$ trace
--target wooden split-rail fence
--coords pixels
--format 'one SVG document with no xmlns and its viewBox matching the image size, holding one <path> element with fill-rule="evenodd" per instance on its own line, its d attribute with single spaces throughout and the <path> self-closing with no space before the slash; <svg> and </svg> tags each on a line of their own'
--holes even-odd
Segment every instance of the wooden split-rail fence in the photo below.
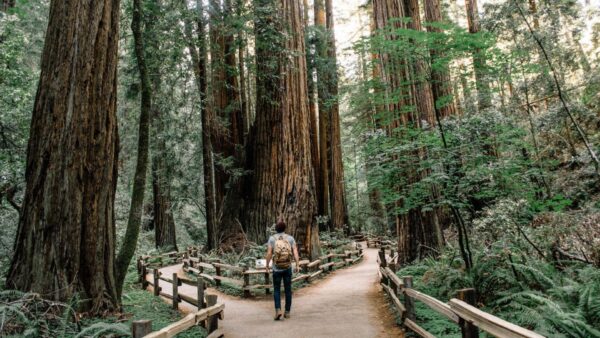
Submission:
<svg viewBox="0 0 600 338">
<path fill-rule="evenodd" d="M 368 237 L 365 239 L 367 246 L 367 248 L 378 248 L 391 249 L 397 246 L 397 243 L 394 242 L 390 240 L 385 239 L 378 237 Z"/>
<path fill-rule="evenodd" d="M 159 267 L 175 264 L 179 264 L 187 253 L 171 252 L 156 256 L 143 256 L 138 259 L 137 265 L 142 289 L 146 290 L 148 286 L 152 286 L 154 295 L 171 300 L 173 309 L 179 309 L 180 302 L 185 302 L 197 307 L 197 312 L 189 314 L 182 319 L 158 331 L 152 332 L 152 322 L 148 320 L 133 321 L 132 326 L 132 337 L 137 338 L 169 338 L 197 325 L 204 327 L 210 334 L 206 337 L 214 338 L 223 336 L 218 324 L 218 320 L 223 319 L 224 303 L 218 303 L 218 295 L 205 293 L 206 287 L 203 279 L 194 280 L 179 276 L 176 272 L 169 277 L 164 275 L 159 271 Z M 185 284 L 196 287 L 197 291 L 195 297 L 179 293 L 179 287 Z M 160 280 L 170 283 L 171 293 L 166 292 L 160 284 Z M 154 277 L 148 282 L 147 277 L 149 273 Z"/>
<path fill-rule="evenodd" d="M 222 263 L 217 260 L 211 260 L 201 256 L 196 252 L 192 252 L 183 262 L 185 271 L 218 286 L 223 282 L 233 286 L 243 291 L 244 297 L 250 297 L 255 290 L 264 290 L 266 294 L 270 293 L 272 286 L 271 281 L 272 271 L 267 271 L 264 269 L 251 268 L 243 266 L 236 266 Z M 362 249 L 358 243 L 354 250 L 345 250 L 339 253 L 331 252 L 313 261 L 303 260 L 299 262 L 301 274 L 293 278 L 292 282 L 304 282 L 309 283 L 321 274 L 332 271 L 336 268 L 351 265 L 360 260 L 363 256 Z"/>
<path fill-rule="evenodd" d="M 411 276 L 400 277 L 396 275 L 393 250 L 389 255 L 383 247 L 379 252 L 378 262 L 381 285 L 391 300 L 395 308 L 401 316 L 404 326 L 422 337 L 431 338 L 435 336 L 424 329 L 416 323 L 415 301 L 420 301 L 431 309 L 460 326 L 463 338 L 470 338 L 479 337 L 479 331 L 482 330 L 497 337 L 508 338 L 544 338 L 544 336 L 506 321 L 481 310 L 474 306 L 476 298 L 474 289 L 457 290 L 457 297 L 446 303 L 413 289 L 413 280 Z"/>
<path fill-rule="evenodd" d="M 206 282 L 219 287 L 224 283 L 242 291 L 245 297 L 250 297 L 253 290 L 265 290 L 266 295 L 270 293 L 272 287 L 271 280 L 272 271 L 222 263 L 220 260 L 202 256 L 197 248 L 189 248 L 184 252 L 172 252 L 156 256 L 143 256 L 138 259 L 138 269 L 140 281 L 144 290 L 149 285 L 157 285 L 160 279 L 176 285 L 186 284 L 197 286 L 198 290 L 204 290 Z M 313 261 L 305 260 L 300 261 L 300 267 L 301 273 L 293 279 L 293 282 L 302 282 L 309 283 L 323 273 L 329 272 L 337 268 L 354 264 L 363 258 L 363 253 L 361 245 L 357 243 L 352 250 L 341 250 L 337 253 L 332 251 Z M 164 276 L 160 271 L 161 267 L 183 263 L 183 270 L 196 277 L 195 279 L 179 277 L 175 274 L 171 276 Z M 155 295 L 173 299 L 174 309 L 179 300 L 160 291 L 160 289 L 154 289 Z M 194 300 L 182 295 L 178 295 L 176 286 L 173 288 L 173 294 L 186 301 L 195 305 Z M 147 274 L 153 275 L 153 282 L 147 281 Z"/>
</svg>

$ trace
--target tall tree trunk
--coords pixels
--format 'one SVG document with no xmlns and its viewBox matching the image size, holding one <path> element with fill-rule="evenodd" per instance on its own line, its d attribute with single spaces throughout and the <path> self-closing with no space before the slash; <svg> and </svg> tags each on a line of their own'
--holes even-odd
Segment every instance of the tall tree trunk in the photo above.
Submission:
<svg viewBox="0 0 600 338">
<path fill-rule="evenodd" d="M 245 204 L 246 212 L 246 231 L 251 240 L 262 243 L 267 239 L 266 227 L 281 216 L 287 222 L 290 233 L 296 237 L 301 251 L 311 257 L 316 257 L 319 253 L 318 227 L 315 221 L 317 212 L 314 177 L 310 154 L 309 113 L 308 107 L 305 50 L 301 8 L 299 0 L 255 0 L 256 16 L 257 101 L 256 118 L 249 160 L 249 167 L 254 169 L 247 186 L 249 198 Z"/>
<path fill-rule="evenodd" d="M 412 65 L 413 71 L 413 83 L 414 89 L 413 91 L 418 115 L 420 120 L 433 121 L 435 120 L 434 105 L 435 101 L 434 100 L 431 86 L 429 82 L 429 76 L 426 61 L 424 58 L 418 56 L 413 59 Z M 408 27 L 416 31 L 422 31 L 423 29 L 421 21 L 418 0 L 405 0 L 406 15 L 411 18 Z M 419 43 L 413 40 L 411 43 L 415 45 Z"/>
<path fill-rule="evenodd" d="M 314 21 L 315 25 L 314 34 L 315 48 L 314 65 L 317 76 L 317 82 L 316 86 L 318 97 L 318 131 L 319 135 L 318 139 L 319 143 L 319 172 L 316 178 L 320 180 L 317 183 L 317 190 L 320 194 L 318 199 L 319 205 L 318 209 L 319 215 L 331 218 L 330 203 L 330 172 L 328 157 L 329 151 L 328 134 L 330 130 L 329 125 L 329 110 L 328 106 L 331 102 L 328 94 L 327 75 L 331 70 L 327 68 L 327 42 L 326 13 L 324 0 L 314 0 Z M 329 229 L 330 221 L 326 224 L 322 224 L 322 230 Z"/>
<path fill-rule="evenodd" d="M 120 304 L 115 275 L 115 233 L 114 202 L 117 178 L 118 138 L 116 114 L 119 12 L 119 0 L 89 1 L 62 1 L 52 0 L 50 6 L 50 16 L 42 58 L 40 79 L 32 116 L 26 168 L 26 189 L 15 244 L 15 253 L 7 277 L 7 287 L 37 293 L 58 301 L 67 302 L 79 292 L 84 310 L 95 314 L 118 309 Z"/>
<path fill-rule="evenodd" d="M 227 144 L 228 135 L 226 110 L 228 106 L 228 101 L 226 83 L 225 44 L 225 31 L 227 28 L 225 24 L 223 10 L 221 6 L 221 0 L 209 0 L 209 17 L 210 55 L 210 89 L 211 95 L 209 99 L 209 104 L 212 114 L 213 120 L 211 121 L 212 133 L 212 145 L 214 153 L 215 191 L 215 200 L 218 223 L 221 216 L 226 184 L 229 179 L 229 175 L 223 164 L 229 155 Z"/>
<path fill-rule="evenodd" d="M 193 35 L 192 24 L 187 8 L 186 1 L 181 0 L 184 11 L 184 28 L 189 52 L 191 56 L 194 73 L 200 99 L 200 109 L 202 128 L 203 178 L 205 207 L 205 211 L 207 226 L 207 238 L 206 249 L 211 250 L 218 247 L 216 225 L 217 225 L 214 180 L 214 162 L 212 146 L 212 128 L 211 123 L 213 119 L 211 110 L 207 106 L 207 94 L 208 90 L 207 71 L 207 46 L 205 26 L 206 26 L 203 18 L 204 12 L 202 0 L 196 0 L 196 39 Z"/>
<path fill-rule="evenodd" d="M 395 131 L 398 126 L 415 126 L 419 128 L 422 120 L 427 121 L 429 125 L 435 125 L 435 112 L 431 88 L 427 82 L 427 70 L 424 60 L 419 60 L 409 63 L 400 56 L 391 55 L 383 50 L 378 56 L 380 63 L 377 72 L 390 94 L 390 98 L 387 107 L 389 114 L 397 114 L 388 127 L 388 137 L 399 138 L 411 137 L 402 133 Z M 399 261 L 403 263 L 409 262 L 420 256 L 435 254 L 441 246 L 441 233 L 437 211 L 423 212 L 417 208 L 412 208 L 405 214 L 397 215 L 395 223 L 398 242 Z M 376 29 L 383 29 L 396 19 L 408 16 L 412 19 L 409 24 L 410 29 L 421 30 L 418 2 L 414 0 L 397 1 L 393 0 L 375 0 L 373 4 Z M 407 176 L 406 180 L 412 184 L 424 179 L 429 174 L 427 170 L 421 172 L 414 164 L 408 164 L 404 171 Z M 416 157 L 420 161 L 426 160 L 427 156 L 426 149 L 421 149 L 404 155 Z M 393 205 L 388 206 L 391 210 L 398 208 L 404 208 L 406 201 L 402 197 Z M 413 105 L 417 108 L 416 112 L 398 113 Z M 393 33 L 387 33 L 386 39 L 391 40 L 398 39 Z M 436 198 L 437 190 L 433 186 L 431 198 Z M 404 28 L 404 23 L 396 21 L 395 27 Z M 414 73 L 410 74 L 406 69 L 411 65 Z M 399 160 L 395 154 L 391 160 Z M 405 194 L 400 187 L 399 194 Z M 408 86 L 404 83 L 413 83 Z"/>
<path fill-rule="evenodd" d="M 238 236 L 242 229 L 235 223 L 223 221 L 223 213 L 229 211 L 224 197 L 229 194 L 240 195 L 242 187 L 241 181 L 231 174 L 232 169 L 244 168 L 244 158 L 242 150 L 244 143 L 244 127 L 237 76 L 237 67 L 234 24 L 235 14 L 232 4 L 232 0 L 224 0 L 222 10 L 219 6 L 219 1 L 213 0 L 211 12 L 211 59 L 213 104 L 211 106 L 214 111 L 216 118 L 215 122 L 216 130 L 213 140 L 213 147 L 220 160 L 216 166 L 215 185 L 218 223 L 217 238 L 220 244 L 230 241 Z M 225 159 L 229 163 L 233 160 L 234 168 L 227 167 L 222 164 Z"/>
<path fill-rule="evenodd" d="M 475 76 L 477 92 L 478 92 L 478 108 L 480 111 L 491 107 L 491 98 L 490 85 L 487 79 L 486 60 L 485 56 L 480 49 L 475 49 L 472 54 L 473 60 L 473 65 Z M 468 25 L 468 29 L 471 34 L 476 34 L 480 32 L 479 16 L 477 0 L 465 0 Z"/>
<path fill-rule="evenodd" d="M 131 26 L 134 39 L 134 48 L 140 79 L 141 92 L 140 115 L 138 138 L 138 151 L 131 202 L 126 231 L 117 259 L 116 268 L 117 286 L 120 293 L 131 259 L 135 253 L 139 233 L 141 225 L 145 191 L 149 152 L 149 140 L 150 112 L 152 108 L 152 91 L 146 59 L 143 29 L 143 7 L 142 0 L 135 0 L 133 3 L 133 14 Z"/>
<path fill-rule="evenodd" d="M 328 37 L 327 55 L 329 67 L 329 76 L 327 80 L 328 89 L 328 93 L 331 98 L 331 103 L 328 110 L 329 116 L 329 149 L 328 160 L 330 164 L 330 180 L 331 220 L 333 229 L 344 229 L 347 233 L 350 228 L 346 198 L 343 161 L 342 152 L 341 135 L 339 109 L 339 98 L 336 49 L 332 0 L 326 0 L 326 21 Z"/>
<path fill-rule="evenodd" d="M 381 201 L 381 193 L 377 187 L 374 187 L 371 181 L 369 173 L 371 173 L 373 169 L 371 162 L 367 160 L 366 166 L 367 176 L 367 185 L 369 193 L 369 203 L 371 214 L 371 221 L 377 231 L 383 233 L 387 232 L 388 222 L 387 217 L 383 203 Z M 371 100 L 370 105 L 371 110 L 370 121 L 374 131 L 384 129 L 377 117 L 378 112 L 383 108 L 376 106 Z M 381 78 L 381 58 L 376 52 L 371 55 L 374 65 L 372 68 L 372 78 L 376 80 Z M 367 63 L 366 48 L 361 48 L 361 62 L 363 71 L 362 75 L 363 81 L 367 81 L 369 79 Z M 370 21 L 370 32 L 371 36 L 374 36 L 376 32 L 376 22 L 374 14 Z"/>
<path fill-rule="evenodd" d="M 431 86 L 435 104 L 438 108 L 442 117 L 452 116 L 456 114 L 456 108 L 454 102 L 452 82 L 448 65 L 443 60 L 445 56 L 442 50 L 430 49 L 431 61 Z M 440 0 L 424 0 L 425 20 L 428 23 L 442 23 L 443 21 L 440 6 Z M 432 25 L 426 25 L 427 31 L 433 34 L 439 34 L 443 32 L 441 28 L 436 27 Z"/>
<path fill-rule="evenodd" d="M 161 98 L 166 97 L 162 92 L 162 75 L 160 65 L 162 56 L 160 42 L 161 32 L 156 29 L 156 24 L 164 14 L 160 0 L 149 0 L 148 13 L 145 17 L 144 39 L 148 65 L 149 78 L 152 86 L 151 91 L 153 98 L 151 124 L 153 134 L 151 140 L 153 145 L 152 164 L 153 224 L 155 235 L 155 243 L 157 248 L 170 251 L 177 250 L 175 222 L 171 207 L 171 179 L 166 159 L 167 155 L 167 149 L 164 129 L 168 113 L 165 110 L 169 102 L 161 102 Z"/>
<path fill-rule="evenodd" d="M 308 101 L 310 114 L 310 123 L 311 153 L 312 164 L 314 171 L 316 186 L 316 191 L 318 211 L 318 215 L 323 215 L 325 208 L 323 191 L 324 187 L 320 184 L 321 180 L 320 161 L 319 124 L 317 114 L 317 104 L 316 100 L 317 94 L 316 87 L 316 83 L 314 79 L 315 71 L 315 56 L 314 29 L 311 35 L 309 31 L 309 5 L 308 0 L 303 0 L 303 17 L 305 33 L 305 44 L 307 64 Z"/>
<path fill-rule="evenodd" d="M 422 211 L 418 209 L 409 211 L 410 225 L 413 229 L 415 241 L 417 245 L 414 250 L 420 257 L 437 254 L 442 244 L 442 237 L 438 215 L 439 210 L 437 208 L 430 211 Z M 429 126 L 435 126 L 435 102 L 431 86 L 428 80 L 428 71 L 425 59 L 417 57 L 413 62 L 414 76 L 414 88 L 413 93 L 416 104 L 418 117 L 415 120 L 417 126 L 421 127 L 421 121 L 426 121 Z M 420 17 L 418 0 L 405 0 L 407 13 L 411 20 L 408 27 L 419 32 L 423 30 Z M 430 174 L 430 169 L 424 170 L 415 170 L 413 179 L 416 181 L 425 180 Z M 423 148 L 419 148 L 414 155 L 421 162 L 427 161 L 428 156 L 427 149 Z M 432 202 L 440 196 L 438 190 L 435 186 L 431 186 L 430 201 Z M 414 45 L 419 42 L 413 41 Z"/>
<path fill-rule="evenodd" d="M 443 60 L 445 57 L 443 50 L 430 49 L 431 63 L 431 81 L 432 91 L 436 109 L 439 115 L 443 118 L 456 115 L 459 110 L 455 103 L 455 96 L 454 89 L 456 85 L 451 79 L 449 65 Z M 439 24 L 443 22 L 440 0 L 424 0 L 424 5 L 425 19 L 427 23 L 435 23 Z M 450 218 L 445 209 L 446 208 L 437 208 L 438 219 L 439 223 L 439 231 L 438 235 L 439 245 L 443 245 L 442 229 L 449 224 Z M 426 30 L 432 34 L 440 34 L 441 39 L 442 29 L 429 24 Z M 439 187 L 434 186 L 432 190 L 432 196 L 434 200 L 439 199 L 440 194 Z M 437 124 L 435 120 L 431 120 L 431 125 Z"/>
<path fill-rule="evenodd" d="M 218 220 L 222 217 L 224 201 L 228 186 L 234 186 L 236 182 L 230 182 L 232 176 L 230 172 L 232 168 L 228 168 L 224 165 L 225 160 L 233 159 L 237 167 L 242 167 L 242 155 L 240 149 L 243 144 L 244 130 L 243 120 L 239 97 L 237 76 L 236 49 L 234 43 L 235 36 L 233 27 L 234 11 L 230 0 L 225 0 L 222 8 L 219 0 L 211 0 L 210 16 L 211 20 L 210 28 L 211 44 L 211 74 L 212 102 L 211 107 L 215 118 L 214 123 L 213 148 L 217 158 L 215 169 L 215 194 Z M 228 232 L 230 229 L 219 229 L 219 233 Z"/>
<path fill-rule="evenodd" d="M 245 8 L 244 0 L 237 0 L 236 5 L 236 11 L 237 19 L 242 25 L 237 34 L 238 59 L 239 85 L 240 101 L 243 124 L 243 132 L 244 136 L 247 135 L 250 129 L 250 115 L 248 94 L 246 82 L 247 82 L 245 69 L 246 65 L 245 49 L 247 45 L 247 41 L 245 35 L 246 26 L 245 15 Z"/>
</svg>

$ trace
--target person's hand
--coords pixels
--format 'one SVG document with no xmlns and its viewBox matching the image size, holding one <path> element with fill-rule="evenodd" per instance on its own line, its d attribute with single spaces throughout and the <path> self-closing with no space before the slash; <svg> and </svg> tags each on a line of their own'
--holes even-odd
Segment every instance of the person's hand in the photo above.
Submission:
<svg viewBox="0 0 600 338">
<path fill-rule="evenodd" d="M 299 265 L 296 265 L 295 269 L 294 267 L 294 272 L 296 273 L 300 273 L 300 269 Z"/>
</svg>

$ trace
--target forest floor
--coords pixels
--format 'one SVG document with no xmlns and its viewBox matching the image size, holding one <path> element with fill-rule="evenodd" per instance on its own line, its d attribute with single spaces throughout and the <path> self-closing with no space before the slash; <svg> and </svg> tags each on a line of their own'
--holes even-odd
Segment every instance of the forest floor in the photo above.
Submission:
<svg viewBox="0 0 600 338">
<path fill-rule="evenodd" d="M 219 301 L 225 303 L 225 318 L 219 324 L 227 338 L 243 338 L 260 337 L 267 338 L 286 337 L 310 338 L 317 337 L 376 337 L 380 338 L 395 337 L 404 337 L 404 333 L 396 324 L 395 316 L 391 311 L 378 283 L 377 266 L 377 249 L 365 249 L 364 259 L 358 264 L 348 268 L 338 270 L 304 288 L 294 292 L 291 318 L 284 321 L 273 321 L 274 310 L 272 296 L 261 295 L 250 299 L 243 299 L 224 294 L 214 289 L 208 289 L 207 293 L 217 294 Z M 175 272 L 184 275 L 181 264 L 160 269 L 168 277 Z M 178 293 L 196 297 L 196 287 L 185 285 L 180 286 Z M 180 310 L 187 312 L 195 311 L 195 307 L 186 303 L 180 303 Z M 162 291 L 169 294 L 172 288 L 169 283 L 161 280 Z"/>
</svg>

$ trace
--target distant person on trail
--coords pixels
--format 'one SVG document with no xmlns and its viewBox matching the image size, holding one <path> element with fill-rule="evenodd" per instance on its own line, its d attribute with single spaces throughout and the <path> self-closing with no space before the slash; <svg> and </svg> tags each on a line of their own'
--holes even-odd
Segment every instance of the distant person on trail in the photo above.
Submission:
<svg viewBox="0 0 600 338">
<path fill-rule="evenodd" d="M 275 228 L 277 233 L 269 238 L 266 259 L 266 268 L 268 272 L 271 260 L 273 258 L 273 281 L 275 309 L 275 320 L 283 320 L 283 318 L 290 318 L 290 314 L 292 301 L 292 258 L 296 263 L 296 272 L 299 272 L 299 256 L 295 240 L 292 236 L 285 234 L 286 224 L 283 220 L 278 220 Z M 283 280 L 285 292 L 285 314 L 281 310 L 281 302 L 280 289 L 282 280 Z"/>
</svg>

